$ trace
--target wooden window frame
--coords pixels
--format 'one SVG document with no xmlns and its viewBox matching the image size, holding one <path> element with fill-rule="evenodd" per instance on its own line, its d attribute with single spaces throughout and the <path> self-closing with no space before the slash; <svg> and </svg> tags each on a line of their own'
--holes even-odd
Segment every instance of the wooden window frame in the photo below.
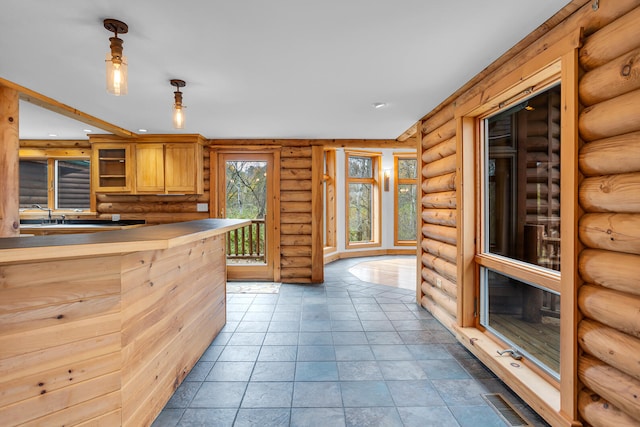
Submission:
<svg viewBox="0 0 640 427">
<path fill-rule="evenodd" d="M 337 212 L 336 201 L 336 151 L 333 147 L 329 149 L 324 149 L 324 163 L 323 184 L 326 190 L 324 201 L 324 211 L 323 248 L 324 254 L 332 253 L 337 251 L 337 240 L 336 236 L 337 232 L 336 214 Z"/>
<path fill-rule="evenodd" d="M 417 240 L 399 240 L 398 236 L 399 234 L 399 206 L 398 201 L 399 185 L 415 185 L 417 190 L 419 189 L 419 185 L 420 173 L 418 169 L 418 159 L 416 153 L 393 153 L 394 161 L 394 246 L 417 246 Z M 399 178 L 399 170 L 398 166 L 399 160 L 416 160 L 416 176 L 414 179 L 404 178 L 403 179 Z M 418 236 L 416 228 L 416 239 Z M 418 191 L 415 192 L 417 198 Z M 417 199 L 415 203 L 417 204 Z"/>
<path fill-rule="evenodd" d="M 47 209 L 51 210 L 52 214 L 65 214 L 72 213 L 75 215 L 94 215 L 96 211 L 96 201 L 93 183 L 93 177 L 90 175 L 90 206 L 88 210 L 82 210 L 80 213 L 73 209 L 55 209 L 55 164 L 57 160 L 63 161 L 78 160 L 87 160 L 91 163 L 91 155 L 84 150 L 78 149 L 65 149 L 63 153 L 58 149 L 39 149 L 21 148 L 19 151 L 19 161 L 24 160 L 47 160 Z M 32 217 L 42 215 L 43 211 L 38 209 L 22 208 L 21 214 Z M 90 174 L 93 174 L 93 168 L 89 165 Z"/>
<path fill-rule="evenodd" d="M 352 150 L 345 150 L 345 247 L 347 250 L 364 248 L 377 247 L 381 247 L 381 184 L 380 186 L 382 170 L 381 171 L 382 156 L 381 152 L 358 151 Z M 372 184 L 372 196 L 373 200 L 371 232 L 372 232 L 371 240 L 367 242 L 350 242 L 349 237 L 349 184 Z M 349 157 L 367 157 L 372 159 L 372 178 L 349 178 Z"/>
<path fill-rule="evenodd" d="M 577 230 L 579 209 L 577 195 L 579 177 L 577 164 L 579 143 L 578 136 L 578 49 L 580 45 L 580 31 L 568 35 L 549 48 L 499 79 L 495 79 L 475 96 L 456 106 L 455 114 L 457 122 L 457 174 L 456 179 L 458 224 L 458 304 L 457 323 L 454 327 L 461 341 L 481 360 L 551 424 L 569 426 L 578 418 L 577 399 L 578 388 L 577 373 L 578 340 L 577 335 L 578 312 L 577 307 L 577 292 L 579 281 L 577 266 L 579 247 Z M 503 350 L 503 345 L 476 325 L 480 265 L 489 265 L 491 260 L 478 251 L 481 207 L 480 203 L 481 185 L 477 178 L 481 168 L 478 157 L 480 140 L 479 119 L 506 104 L 511 104 L 527 96 L 530 90 L 547 87 L 554 81 L 561 81 L 561 237 L 561 275 L 550 272 L 543 279 L 549 287 L 557 289 L 561 293 L 560 346 L 560 382 L 556 383 L 525 362 L 514 363 L 510 357 L 496 357 L 496 350 Z M 533 274 L 539 279 L 541 275 L 514 261 L 508 265 L 520 274 Z"/>
</svg>

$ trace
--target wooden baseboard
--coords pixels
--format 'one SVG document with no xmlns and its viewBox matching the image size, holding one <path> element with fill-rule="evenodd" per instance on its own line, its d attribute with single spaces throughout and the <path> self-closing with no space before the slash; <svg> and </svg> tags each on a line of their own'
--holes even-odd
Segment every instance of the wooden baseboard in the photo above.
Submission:
<svg viewBox="0 0 640 427">
<path fill-rule="evenodd" d="M 324 263 L 325 265 L 332 262 L 341 259 L 361 257 L 377 256 L 390 255 L 416 255 L 416 248 L 400 249 L 394 248 L 392 249 L 378 249 L 355 251 L 341 252 L 337 252 L 329 253 L 324 255 Z"/>
</svg>

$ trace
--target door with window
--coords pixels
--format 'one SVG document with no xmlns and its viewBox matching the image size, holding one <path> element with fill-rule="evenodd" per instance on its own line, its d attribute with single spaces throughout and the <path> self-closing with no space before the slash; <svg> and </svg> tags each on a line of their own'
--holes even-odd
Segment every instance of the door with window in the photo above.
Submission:
<svg viewBox="0 0 640 427">
<path fill-rule="evenodd" d="M 481 215 L 479 252 L 476 257 L 479 267 L 480 314 L 479 321 L 481 326 L 533 362 L 543 371 L 555 379 L 560 379 L 560 242 L 561 237 L 560 192 L 560 85 L 558 84 L 480 120 L 480 177 L 481 186 L 480 203 Z"/>
<path fill-rule="evenodd" d="M 251 224 L 242 228 L 230 231 L 227 236 L 227 274 L 229 280 L 247 280 L 274 281 L 274 188 L 273 181 L 274 159 L 272 153 L 241 153 L 219 152 L 217 158 L 218 170 L 217 185 L 218 193 L 217 197 L 218 217 L 227 218 L 250 219 Z"/>
</svg>

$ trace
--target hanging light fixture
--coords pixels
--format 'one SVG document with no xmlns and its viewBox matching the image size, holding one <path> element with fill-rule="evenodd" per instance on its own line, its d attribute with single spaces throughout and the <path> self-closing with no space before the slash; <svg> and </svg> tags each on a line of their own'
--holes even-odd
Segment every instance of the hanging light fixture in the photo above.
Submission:
<svg viewBox="0 0 640 427">
<path fill-rule="evenodd" d="M 176 87 L 176 91 L 174 93 L 173 121 L 174 128 L 179 129 L 184 129 L 184 122 L 185 118 L 184 113 L 184 108 L 187 108 L 182 105 L 182 92 L 180 92 L 180 88 L 186 86 L 186 82 L 184 80 L 174 79 L 170 80 L 171 85 Z"/>
<path fill-rule="evenodd" d="M 126 95 L 128 90 L 127 83 L 127 58 L 123 56 L 123 40 L 118 37 L 118 34 L 123 34 L 128 32 L 128 25 L 116 19 L 104 19 L 104 26 L 107 30 L 114 33 L 114 37 L 110 37 L 110 52 L 107 53 L 106 60 L 106 67 L 107 89 L 108 92 L 117 96 Z"/>
</svg>

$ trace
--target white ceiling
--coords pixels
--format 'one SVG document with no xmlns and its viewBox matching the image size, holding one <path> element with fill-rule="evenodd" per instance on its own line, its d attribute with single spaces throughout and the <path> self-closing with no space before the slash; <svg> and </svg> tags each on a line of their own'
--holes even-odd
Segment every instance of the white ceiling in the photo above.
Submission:
<svg viewBox="0 0 640 427">
<path fill-rule="evenodd" d="M 171 78 L 185 79 L 186 133 L 199 133 L 208 138 L 396 138 L 498 57 L 566 5 L 569 0 L 315 0 L 172 0 L 2 0 L 0 11 L 0 76 L 93 116 L 137 133 L 141 127 L 152 133 L 175 133 L 170 124 L 174 88 L 168 83 Z M 83 138 L 89 127 L 21 102 L 20 138 L 66 139 Z M 121 36 L 129 65 L 129 95 L 118 97 L 106 94 L 104 60 L 112 34 L 102 27 L 104 18 L 116 18 L 128 24 L 129 32 Z M 374 109 L 372 103 L 385 102 L 386 108 Z"/>
</svg>

